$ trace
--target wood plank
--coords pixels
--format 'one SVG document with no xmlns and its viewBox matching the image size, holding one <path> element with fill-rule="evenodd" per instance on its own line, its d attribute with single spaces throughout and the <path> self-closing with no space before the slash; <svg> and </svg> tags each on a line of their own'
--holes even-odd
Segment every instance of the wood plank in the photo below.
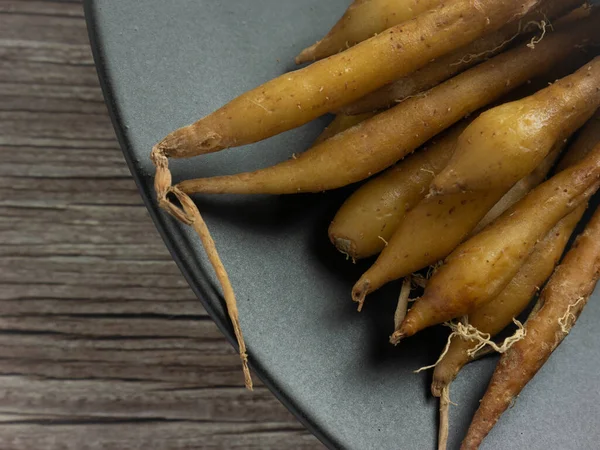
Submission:
<svg viewBox="0 0 600 450">
<path fill-rule="evenodd" d="M 83 65 L 68 66 L 68 70 L 61 69 L 61 65 L 27 61 L 6 61 L 0 58 L 0 83 L 5 82 L 18 83 L 27 85 L 34 84 L 70 86 L 98 87 L 98 79 L 97 74 L 91 66 Z"/>
<path fill-rule="evenodd" d="M 0 14 L 0 30 L 2 30 L 1 41 L 10 40 L 18 42 L 28 40 L 36 43 L 49 42 L 56 44 L 73 44 L 82 43 L 82 37 L 86 35 L 86 25 L 84 20 L 80 17 L 53 16 L 33 14 L 22 14 L 18 13 Z"/>
<path fill-rule="evenodd" d="M 258 380 L 255 393 L 245 392 L 238 358 L 188 287 L 150 221 L 116 141 L 97 80 L 80 1 L 0 0 L 0 231 L 0 448 L 4 450 L 57 449 L 279 449 L 313 449 L 322 447 Z"/>
<path fill-rule="evenodd" d="M 32 420 L 32 425 L 26 422 L 9 423 L 3 427 L 3 432 L 0 436 L 0 447 L 7 450 L 55 449 L 68 450 L 145 450 L 154 448 L 164 450 L 220 449 L 268 450 L 295 449 L 299 450 L 314 449 L 314 440 L 296 427 L 281 426 L 277 424 L 262 425 L 230 423 L 202 423 L 176 422 L 153 420 L 134 422 L 127 424 L 99 423 L 94 421 L 84 422 L 78 426 L 66 425 L 59 420 L 42 424 Z"/>
<path fill-rule="evenodd" d="M 0 14 L 25 14 L 41 16 L 76 17 L 83 18 L 83 11 L 79 1 L 33 1 L 11 0 L 0 0 Z"/>
<path fill-rule="evenodd" d="M 46 378 L 38 379 L 30 377 L 26 380 L 21 376 L 6 375 L 1 377 L 3 389 L 0 393 L 0 404 L 3 412 L 27 415 L 31 414 L 58 415 L 67 417 L 77 410 L 77 416 L 96 418 L 126 419 L 133 417 L 140 419 L 156 418 L 173 420 L 220 421 L 248 421 L 251 416 L 252 421 L 292 422 L 296 421 L 289 412 L 279 408 L 272 408 L 277 402 L 266 388 L 259 387 L 251 394 L 243 387 L 219 387 L 218 392 L 212 387 L 182 386 L 159 382 L 104 380 L 98 379 L 89 380 L 69 379 L 68 382 Z M 132 352 L 133 357 L 144 358 L 143 352 Z"/>
</svg>

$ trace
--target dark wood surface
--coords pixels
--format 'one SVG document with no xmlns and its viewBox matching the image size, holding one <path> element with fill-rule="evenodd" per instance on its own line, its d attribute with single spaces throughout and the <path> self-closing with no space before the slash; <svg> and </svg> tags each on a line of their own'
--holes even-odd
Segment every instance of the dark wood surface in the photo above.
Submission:
<svg viewBox="0 0 600 450">
<path fill-rule="evenodd" d="M 81 4 L 77 1 L 0 0 L 0 450 L 64 449 L 184 449 L 199 448 L 314 449 L 323 448 L 260 383 L 252 394 L 244 390 L 238 357 L 214 325 L 179 273 L 147 214 L 118 147 L 102 97 L 92 59 Z"/>
</svg>

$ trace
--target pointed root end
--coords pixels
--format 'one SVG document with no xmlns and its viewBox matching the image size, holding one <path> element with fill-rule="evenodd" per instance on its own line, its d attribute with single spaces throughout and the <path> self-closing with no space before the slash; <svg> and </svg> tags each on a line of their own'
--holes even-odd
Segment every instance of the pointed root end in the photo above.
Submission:
<svg viewBox="0 0 600 450">
<path fill-rule="evenodd" d="M 316 49 L 320 42 L 317 42 L 311 46 L 304 49 L 300 53 L 295 59 L 295 63 L 298 65 L 308 62 L 314 62 L 317 58 Z"/>
<path fill-rule="evenodd" d="M 329 233 L 330 240 L 339 252 L 353 259 L 356 259 L 356 246 L 354 241 L 345 237 L 340 237 L 333 233 Z"/>
<path fill-rule="evenodd" d="M 390 343 L 395 346 L 399 344 L 406 336 L 404 333 L 399 330 L 397 330 L 391 335 L 390 339 Z"/>
<path fill-rule="evenodd" d="M 362 282 L 359 280 L 353 289 L 352 293 L 352 297 L 353 301 L 358 303 L 358 312 L 361 312 L 364 305 L 365 299 L 369 291 L 369 282 L 367 281 Z"/>
<path fill-rule="evenodd" d="M 438 398 L 442 396 L 445 388 L 448 387 L 448 383 L 445 382 L 441 380 L 436 380 L 434 374 L 434 378 L 432 382 L 431 388 L 431 392 L 433 396 Z"/>
<path fill-rule="evenodd" d="M 157 145 L 164 156 L 176 158 L 187 158 L 215 152 L 222 150 L 229 147 L 221 135 L 213 130 L 201 125 L 203 120 L 207 120 L 207 117 L 194 124 L 177 129 L 165 137 Z"/>
<path fill-rule="evenodd" d="M 240 357 L 242 361 L 242 365 L 245 383 L 245 387 L 250 391 L 253 391 L 253 382 L 248 364 L 248 357 L 246 353 L 240 353 Z"/>
<path fill-rule="evenodd" d="M 434 197 L 439 195 L 443 195 L 445 192 L 439 186 L 432 184 L 431 183 L 430 188 L 428 194 L 427 193 L 426 198 L 429 198 Z"/>
</svg>

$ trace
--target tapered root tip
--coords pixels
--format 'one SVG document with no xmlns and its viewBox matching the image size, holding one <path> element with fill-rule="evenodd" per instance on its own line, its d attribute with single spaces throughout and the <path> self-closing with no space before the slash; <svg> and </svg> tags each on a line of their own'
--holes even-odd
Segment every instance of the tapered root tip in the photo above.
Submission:
<svg viewBox="0 0 600 450">
<path fill-rule="evenodd" d="M 461 445 L 460 450 L 478 450 L 483 440 L 483 438 L 475 438 L 467 436 Z"/>
<path fill-rule="evenodd" d="M 334 113 L 350 116 L 358 115 L 377 111 L 378 108 L 373 108 L 369 105 L 366 105 L 360 102 L 357 102 L 343 107 Z"/>
<path fill-rule="evenodd" d="M 249 391 L 253 391 L 253 382 L 251 376 L 250 370 L 248 364 L 248 357 L 246 353 L 240 353 L 240 358 L 241 358 L 244 377 L 245 382 L 245 386 Z"/>
<path fill-rule="evenodd" d="M 354 241 L 350 239 L 343 237 L 339 237 L 334 234 L 330 234 L 330 239 L 332 243 L 336 248 L 340 252 L 353 260 L 357 259 L 356 258 L 356 245 Z"/>
<path fill-rule="evenodd" d="M 496 423 L 502 411 L 493 411 L 493 415 L 487 414 L 491 411 L 482 412 L 482 406 L 481 404 L 472 420 L 471 424 L 463 441 L 460 448 L 462 450 L 478 450 L 486 437 Z"/>
<path fill-rule="evenodd" d="M 461 183 L 455 181 L 455 178 L 452 173 L 449 175 L 442 173 L 435 178 L 432 182 L 427 197 L 431 197 L 439 195 L 447 195 L 460 193 L 464 193 L 469 191 L 468 187 Z"/>
<path fill-rule="evenodd" d="M 429 191 L 426 197 L 427 198 L 435 197 L 436 196 L 441 195 L 445 192 L 438 186 L 433 184 L 431 184 L 429 190 Z"/>
<path fill-rule="evenodd" d="M 406 318 L 402 323 L 399 329 L 394 332 L 390 338 L 390 344 L 397 345 L 405 338 L 413 336 L 417 332 L 412 325 L 409 316 L 410 310 Z"/>
<path fill-rule="evenodd" d="M 304 49 L 295 59 L 295 63 L 298 65 L 308 62 L 314 62 L 316 59 L 316 51 L 317 47 L 320 43 L 320 41 L 311 46 Z"/>
<path fill-rule="evenodd" d="M 397 331 L 395 331 L 390 337 L 390 342 L 391 344 L 396 346 L 397 345 L 407 336 L 399 330 Z"/>
<path fill-rule="evenodd" d="M 445 388 L 448 387 L 448 383 L 445 382 L 440 380 L 433 379 L 431 387 L 431 392 L 434 397 L 441 397 Z"/>
<path fill-rule="evenodd" d="M 195 124 L 186 126 L 174 131 L 168 135 L 156 145 L 165 156 L 176 158 L 186 158 L 219 151 L 228 147 L 224 141 L 221 135 L 213 131 L 202 125 L 202 121 L 206 119 L 202 119 Z"/>
<path fill-rule="evenodd" d="M 362 311 L 364 304 L 364 300 L 365 300 L 363 297 L 362 299 L 358 301 L 358 304 L 357 311 L 360 312 Z"/>
<path fill-rule="evenodd" d="M 365 298 L 369 292 L 369 282 L 365 281 L 361 282 L 360 280 L 354 287 L 352 291 L 352 297 L 353 301 L 358 303 L 358 312 L 361 312 L 364 305 Z"/>
<path fill-rule="evenodd" d="M 439 195 L 447 195 L 463 193 L 464 194 L 470 190 L 466 186 L 459 184 L 453 184 L 448 186 L 441 186 L 431 185 L 430 190 L 428 194 L 428 197 Z"/>
</svg>

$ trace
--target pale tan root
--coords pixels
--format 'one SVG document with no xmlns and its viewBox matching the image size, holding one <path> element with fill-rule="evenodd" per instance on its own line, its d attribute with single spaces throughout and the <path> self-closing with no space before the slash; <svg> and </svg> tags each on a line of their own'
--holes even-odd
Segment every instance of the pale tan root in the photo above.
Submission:
<svg viewBox="0 0 600 450">
<path fill-rule="evenodd" d="M 406 276 L 403 281 L 399 298 L 397 306 L 394 317 L 394 326 L 396 330 L 399 327 L 403 321 L 406 315 L 412 283 L 410 276 Z"/>
<path fill-rule="evenodd" d="M 439 415 L 438 447 L 438 450 L 447 450 L 447 445 L 449 430 L 449 405 L 452 403 L 449 396 L 449 386 L 445 386 L 442 390 L 442 394 L 440 398 Z"/>
<path fill-rule="evenodd" d="M 409 295 L 413 285 L 423 288 L 425 288 L 427 284 L 427 280 L 434 274 L 437 269 L 443 262 L 440 261 L 434 265 L 430 266 L 426 277 L 420 274 L 413 274 L 404 278 L 397 306 L 394 317 L 394 329 L 398 331 L 406 315 L 408 308 L 408 304 L 411 300 Z"/>
<path fill-rule="evenodd" d="M 195 204 L 188 195 L 172 185 L 172 177 L 168 165 L 168 159 L 157 145 L 152 151 L 151 158 L 156 168 L 155 181 L 155 189 L 159 205 L 178 220 L 187 225 L 191 225 L 199 236 L 203 246 L 223 291 L 227 311 L 231 321 L 239 348 L 239 354 L 241 359 L 246 389 L 253 390 L 253 384 L 248 364 L 248 359 L 245 343 L 240 324 L 236 298 L 226 270 L 220 258 L 213 239 L 200 213 Z M 168 199 L 169 194 L 175 195 L 182 208 L 178 207 Z"/>
</svg>

